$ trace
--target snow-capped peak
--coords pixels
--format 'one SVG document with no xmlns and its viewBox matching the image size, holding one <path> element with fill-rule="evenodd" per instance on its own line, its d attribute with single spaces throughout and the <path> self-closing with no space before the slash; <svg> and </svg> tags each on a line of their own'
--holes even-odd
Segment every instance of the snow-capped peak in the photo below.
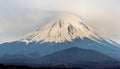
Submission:
<svg viewBox="0 0 120 69">
<path fill-rule="evenodd" d="M 49 20 L 47 24 L 30 33 L 21 39 L 21 41 L 29 43 L 30 42 L 34 42 L 32 41 L 39 42 L 53 42 L 58 43 L 66 41 L 71 41 L 76 38 L 80 38 L 83 39 L 84 37 L 94 40 L 99 39 L 99 38 L 93 31 L 89 26 L 85 25 L 83 21 L 78 17 L 74 15 L 62 14 L 55 16 L 50 20 Z"/>
</svg>

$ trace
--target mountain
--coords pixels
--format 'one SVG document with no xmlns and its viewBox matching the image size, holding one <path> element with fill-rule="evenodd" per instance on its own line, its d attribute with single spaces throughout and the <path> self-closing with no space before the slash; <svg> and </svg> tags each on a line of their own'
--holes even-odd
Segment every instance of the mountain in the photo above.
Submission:
<svg viewBox="0 0 120 69">
<path fill-rule="evenodd" d="M 96 58 L 98 58 L 97 56 L 101 55 L 100 54 L 100 53 L 105 54 L 100 56 L 107 56 L 112 58 L 118 61 L 119 63 L 120 59 L 120 45 L 113 41 L 109 39 L 105 38 L 102 37 L 98 34 L 90 27 L 85 24 L 84 23 L 78 16 L 65 14 L 59 14 L 61 15 L 54 16 L 50 18 L 50 19 L 45 22 L 46 24 L 24 36 L 16 41 L 12 42 L 8 42 L 1 44 L 0 45 L 0 63 L 11 64 L 24 64 L 29 65 L 27 64 L 32 63 L 32 59 L 41 58 L 39 60 L 43 57 L 49 55 L 49 56 L 53 54 L 57 54 L 57 52 L 65 51 L 65 53 L 69 53 L 69 48 L 70 50 L 74 49 L 79 50 L 77 49 L 82 50 L 82 49 L 86 51 L 87 50 L 85 49 L 96 52 L 99 55 L 95 54 Z M 78 53 L 76 52 L 81 53 L 80 51 L 76 51 L 74 52 Z M 89 57 L 85 57 L 87 61 L 88 58 Z M 75 56 L 71 53 L 71 56 Z M 77 57 L 83 57 L 81 56 L 83 55 L 79 56 Z M 75 59 L 72 60 L 76 61 Z M 97 59 L 99 60 L 101 58 Z M 86 54 L 88 53 L 83 53 Z M 94 52 L 90 52 L 92 53 Z M 41 63 L 40 61 L 39 63 Z M 82 63 L 84 63 L 83 61 Z M 74 47 L 76 48 L 73 48 Z"/>
<path fill-rule="evenodd" d="M 68 14 L 58 14 L 58 15 L 51 17 L 50 20 L 48 20 L 46 24 L 30 33 L 25 36 L 18 41 L 23 42 L 27 44 L 35 42 L 36 43 L 41 44 L 39 45 L 43 45 L 50 46 L 48 45 L 54 46 L 52 45 L 56 46 L 60 45 L 61 46 L 68 46 L 72 47 L 75 46 L 80 48 L 91 49 L 101 52 L 116 58 L 119 59 L 120 57 L 119 55 L 118 57 L 120 50 L 120 45 L 111 40 L 102 37 L 98 34 L 90 27 L 85 24 L 84 23 L 80 18 L 80 17 L 74 15 Z M 67 47 L 63 47 L 64 50 Z M 71 45 L 67 44 L 70 43 Z M 59 49 L 58 50 L 59 52 Z"/>
<path fill-rule="evenodd" d="M 61 66 L 66 67 L 83 67 L 85 68 L 90 66 L 91 67 L 97 67 L 101 66 L 99 67 L 103 66 L 101 67 L 108 66 L 115 66 L 115 64 L 113 63 L 117 62 L 116 60 L 99 52 L 91 50 L 76 48 L 78 47 L 73 47 L 71 48 L 70 48 L 57 52 L 54 53 L 43 57 L 34 59 L 33 62 L 34 64 L 38 64 L 36 63 L 43 65 L 43 66 L 58 67 L 63 67 Z"/>
</svg>

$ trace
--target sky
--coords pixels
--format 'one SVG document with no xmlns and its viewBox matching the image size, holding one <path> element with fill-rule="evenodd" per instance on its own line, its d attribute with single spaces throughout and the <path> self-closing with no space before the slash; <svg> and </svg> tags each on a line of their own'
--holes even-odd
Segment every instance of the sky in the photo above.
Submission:
<svg viewBox="0 0 120 69">
<path fill-rule="evenodd" d="M 75 14 L 81 17 L 81 18 L 84 22 L 90 26 L 97 32 L 101 35 L 105 37 L 107 37 L 119 43 L 120 43 L 120 18 L 120 0 L 0 0 L 0 43 L 2 42 L 6 42 L 13 41 L 19 39 L 23 36 L 35 29 L 37 27 L 41 25 L 43 20 L 46 18 L 51 16 L 57 13 L 61 13 L 66 12 Z"/>
</svg>

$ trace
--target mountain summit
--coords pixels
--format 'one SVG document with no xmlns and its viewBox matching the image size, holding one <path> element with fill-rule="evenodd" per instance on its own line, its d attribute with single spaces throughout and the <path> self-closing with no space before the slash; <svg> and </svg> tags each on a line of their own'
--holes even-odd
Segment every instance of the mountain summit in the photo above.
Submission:
<svg viewBox="0 0 120 69">
<path fill-rule="evenodd" d="M 27 43 L 35 41 L 36 42 L 52 42 L 59 43 L 67 41 L 71 41 L 76 38 L 84 39 L 82 38 L 86 37 L 93 40 L 100 39 L 94 32 L 93 29 L 86 25 L 84 23 L 80 18 L 74 15 L 68 14 L 59 14 L 61 15 L 57 15 L 52 18 L 50 18 L 52 19 L 48 21 L 47 24 L 32 32 L 27 35 L 21 39 L 23 42 L 27 42 Z"/>
</svg>

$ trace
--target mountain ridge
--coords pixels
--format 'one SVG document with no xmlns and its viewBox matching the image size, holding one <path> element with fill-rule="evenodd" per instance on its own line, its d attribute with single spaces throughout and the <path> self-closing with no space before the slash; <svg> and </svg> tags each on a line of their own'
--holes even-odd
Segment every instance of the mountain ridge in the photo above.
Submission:
<svg viewBox="0 0 120 69">
<path fill-rule="evenodd" d="M 64 49 L 64 50 L 53 53 L 46 56 L 40 57 L 42 58 L 37 58 L 33 60 L 33 64 L 34 63 L 38 64 L 37 63 L 42 65 L 42 64 L 47 66 L 47 64 L 49 68 L 49 66 L 51 67 L 60 66 L 64 65 L 62 66 L 78 67 L 83 67 L 81 66 L 87 67 L 91 66 L 95 67 L 104 66 L 102 67 L 107 66 L 114 66 L 118 64 L 113 64 L 117 62 L 117 60 L 113 59 L 113 58 L 99 52 L 93 50 L 83 49 L 76 47 L 70 47 L 72 48 Z"/>
</svg>

